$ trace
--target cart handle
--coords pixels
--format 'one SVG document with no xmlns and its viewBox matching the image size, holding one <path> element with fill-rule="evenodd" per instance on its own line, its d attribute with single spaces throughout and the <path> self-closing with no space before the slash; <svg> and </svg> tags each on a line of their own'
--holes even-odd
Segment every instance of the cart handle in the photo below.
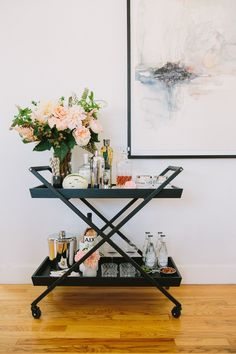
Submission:
<svg viewBox="0 0 236 354">
<path fill-rule="evenodd" d="M 30 167 L 29 171 L 30 169 L 31 173 L 33 169 L 34 170 L 38 172 L 40 171 L 44 171 L 48 170 L 48 171 L 52 172 L 51 167 L 47 166 L 37 166 L 35 167 Z"/>
</svg>

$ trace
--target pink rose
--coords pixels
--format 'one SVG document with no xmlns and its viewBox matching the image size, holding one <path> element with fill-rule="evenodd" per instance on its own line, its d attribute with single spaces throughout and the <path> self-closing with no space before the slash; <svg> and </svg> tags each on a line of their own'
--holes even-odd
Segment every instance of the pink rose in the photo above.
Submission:
<svg viewBox="0 0 236 354">
<path fill-rule="evenodd" d="M 99 251 L 96 251 L 90 255 L 85 261 L 84 263 L 87 267 L 96 268 L 100 257 Z M 76 254 L 74 258 L 76 263 L 77 262 L 87 253 L 85 251 L 81 250 L 79 250 Z"/>
<path fill-rule="evenodd" d="M 49 124 L 50 128 L 56 127 L 58 131 L 66 130 L 68 128 L 67 117 L 68 112 L 66 108 L 62 106 L 57 106 L 53 111 L 53 113 L 51 117 L 49 117 L 48 122 L 48 126 Z"/>
<path fill-rule="evenodd" d="M 56 127 L 58 131 L 66 130 L 68 128 L 67 121 L 66 119 L 60 119 L 53 116 L 48 119 L 48 126 L 49 124 L 50 128 L 53 128 L 54 126 Z"/>
<path fill-rule="evenodd" d="M 99 251 L 96 251 L 90 255 L 85 261 L 84 263 L 87 267 L 96 268 L 99 260 L 100 258 Z"/>
<path fill-rule="evenodd" d="M 103 131 L 102 127 L 100 123 L 97 119 L 91 119 L 89 123 L 91 129 L 94 133 L 98 134 L 102 132 Z"/>
<path fill-rule="evenodd" d="M 59 119 L 63 119 L 67 117 L 68 112 L 66 108 L 63 106 L 59 105 L 58 107 L 57 105 L 53 111 L 53 116 Z"/>
<path fill-rule="evenodd" d="M 82 126 L 77 128 L 73 131 L 73 135 L 75 139 L 77 145 L 81 146 L 85 146 L 89 143 L 91 136 L 89 129 Z"/>
<path fill-rule="evenodd" d="M 13 128 L 17 131 L 18 131 L 19 135 L 25 140 L 29 142 L 37 141 L 36 140 L 36 138 L 34 136 L 34 132 L 32 127 L 17 127 Z"/>
</svg>

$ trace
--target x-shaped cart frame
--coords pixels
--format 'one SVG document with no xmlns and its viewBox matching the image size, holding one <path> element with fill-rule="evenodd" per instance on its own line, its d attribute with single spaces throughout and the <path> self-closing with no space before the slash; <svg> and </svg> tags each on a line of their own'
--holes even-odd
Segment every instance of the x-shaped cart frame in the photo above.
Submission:
<svg viewBox="0 0 236 354">
<path fill-rule="evenodd" d="M 184 168 L 180 167 L 168 166 L 159 176 L 166 176 L 166 179 L 155 189 L 151 190 L 147 196 L 143 198 L 143 201 L 136 206 L 115 226 L 113 223 L 132 206 L 140 198 L 133 198 L 110 220 L 103 216 L 87 199 L 78 197 L 81 201 L 101 219 L 106 223 L 101 229 L 96 225 L 73 204 L 61 193 L 59 189 L 54 188 L 52 184 L 47 181 L 39 172 L 47 170 L 51 171 L 50 167 L 46 166 L 44 167 L 31 167 L 29 171 L 45 185 L 49 190 L 75 213 L 79 217 L 99 234 L 102 239 L 92 248 L 77 262 L 62 275 L 58 278 L 40 295 L 32 302 L 31 307 L 32 314 L 34 318 L 39 318 L 41 315 L 41 311 L 37 304 L 48 294 L 75 270 L 78 270 L 79 265 L 83 263 L 90 255 L 98 249 L 106 242 L 112 247 L 141 273 L 141 275 L 155 287 L 175 305 L 172 310 L 172 315 L 177 318 L 181 315 L 181 305 L 164 287 L 159 284 L 158 279 L 154 279 L 153 277 L 143 270 L 141 266 L 115 243 L 110 239 L 114 234 L 118 235 L 131 246 L 142 256 L 142 251 L 137 248 L 120 230 L 123 226 L 166 187 Z M 112 229 L 106 235 L 104 232 L 108 227 Z M 166 175 L 171 171 L 173 173 L 169 176 Z"/>
</svg>

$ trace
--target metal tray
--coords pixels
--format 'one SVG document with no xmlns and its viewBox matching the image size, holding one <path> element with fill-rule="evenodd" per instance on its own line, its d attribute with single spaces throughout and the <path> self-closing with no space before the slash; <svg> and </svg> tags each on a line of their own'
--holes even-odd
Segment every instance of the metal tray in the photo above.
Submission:
<svg viewBox="0 0 236 354">
<path fill-rule="evenodd" d="M 73 198 L 144 198 L 151 194 L 155 189 L 66 189 L 60 188 L 62 189 L 57 189 L 62 195 L 68 199 Z M 56 198 L 55 194 L 49 189 L 43 185 L 34 188 L 30 188 L 30 193 L 32 198 Z M 174 186 L 163 189 L 155 198 L 181 198 L 182 193 L 183 189 Z"/>
<path fill-rule="evenodd" d="M 102 257 L 99 262 L 99 268 L 96 277 L 68 276 L 59 286 L 123 286 L 130 287 L 154 286 L 141 276 L 133 278 L 129 277 L 125 278 L 126 277 L 121 278 L 120 276 L 114 277 L 101 277 L 101 269 L 100 267 L 102 263 L 113 262 L 119 264 L 127 261 L 122 257 L 113 257 L 115 258 Z M 48 256 L 41 264 L 35 272 L 32 277 L 32 281 L 34 285 L 40 286 L 45 285 L 47 286 L 52 284 L 59 277 L 50 277 L 50 271 L 52 270 L 51 263 Z M 169 275 L 163 276 L 158 273 L 152 274 L 153 278 L 157 280 L 159 285 L 168 287 L 175 286 L 175 287 L 180 285 L 182 278 L 171 256 L 168 260 L 168 265 L 176 269 L 178 271 L 173 275 Z M 136 262 L 141 265 L 142 263 L 142 257 L 132 257 Z"/>
</svg>

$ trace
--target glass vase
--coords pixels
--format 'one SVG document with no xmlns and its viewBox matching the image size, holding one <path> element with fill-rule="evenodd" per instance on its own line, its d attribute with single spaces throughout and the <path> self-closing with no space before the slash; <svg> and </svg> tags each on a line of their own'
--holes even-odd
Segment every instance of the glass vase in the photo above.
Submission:
<svg viewBox="0 0 236 354">
<path fill-rule="evenodd" d="M 60 175 L 62 179 L 63 180 L 67 175 L 71 173 L 72 169 L 71 168 L 71 158 L 72 154 L 70 150 L 69 150 L 65 157 L 61 162 L 60 160 Z"/>
<path fill-rule="evenodd" d="M 57 188 L 61 188 L 62 186 L 63 179 L 69 174 L 71 173 L 71 151 L 68 151 L 67 155 L 65 157 L 61 162 L 59 158 L 60 157 L 55 156 L 55 153 L 53 156 L 50 160 L 50 165 L 52 172 L 52 180 L 53 186 Z"/>
</svg>

